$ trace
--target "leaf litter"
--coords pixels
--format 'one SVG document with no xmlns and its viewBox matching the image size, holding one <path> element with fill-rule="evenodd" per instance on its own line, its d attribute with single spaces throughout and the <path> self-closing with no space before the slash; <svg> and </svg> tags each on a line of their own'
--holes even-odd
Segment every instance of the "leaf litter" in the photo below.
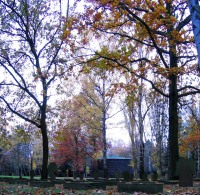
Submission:
<svg viewBox="0 0 200 195">
<path fill-rule="evenodd" d="M 98 189 L 93 190 L 87 189 L 89 190 L 80 190 L 64 189 L 62 185 L 56 185 L 53 187 L 45 188 L 33 187 L 26 185 L 13 184 L 9 184 L 5 182 L 0 182 L 0 195 L 147 195 L 147 193 L 141 192 L 128 193 L 124 192 L 117 192 L 117 186 L 108 186 L 106 190 L 102 190 Z M 168 185 L 164 185 L 164 192 L 162 193 L 158 193 L 158 195 L 200 195 L 200 181 L 196 182 L 195 181 L 193 187 L 181 187 L 180 188 L 178 184 Z"/>
</svg>

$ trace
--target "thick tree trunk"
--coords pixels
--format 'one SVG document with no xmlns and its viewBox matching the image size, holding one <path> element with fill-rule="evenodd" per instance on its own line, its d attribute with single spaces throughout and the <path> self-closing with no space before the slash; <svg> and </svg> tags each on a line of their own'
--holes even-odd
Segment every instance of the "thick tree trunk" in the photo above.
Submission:
<svg viewBox="0 0 200 195">
<path fill-rule="evenodd" d="M 176 175 L 176 164 L 179 158 L 178 139 L 178 100 L 177 81 L 177 76 L 174 74 L 170 76 L 169 82 L 169 128 L 168 147 L 168 152 L 169 150 L 168 157 L 168 175 L 169 179 L 174 179 Z M 176 65 L 176 59 L 174 55 L 172 53 L 171 60 L 172 66 L 170 67 L 175 67 Z"/>
<path fill-rule="evenodd" d="M 170 25 L 167 31 L 168 35 L 169 51 L 169 63 L 170 67 L 169 75 L 168 80 L 169 78 L 169 125 L 168 146 L 168 178 L 171 179 L 175 179 L 176 173 L 176 164 L 179 158 L 178 136 L 178 98 L 177 81 L 177 77 L 176 72 L 173 72 L 173 68 L 174 69 L 178 68 L 177 61 L 176 51 L 177 53 L 176 43 L 172 34 L 173 30 L 174 32 L 174 27 L 173 25 L 174 24 Z M 172 12 L 172 6 L 173 6 L 171 2 L 167 2 L 166 5 L 167 11 L 169 15 L 173 15 Z"/>
<path fill-rule="evenodd" d="M 47 179 L 48 177 L 48 158 L 49 154 L 48 156 L 49 151 L 48 142 L 47 129 L 45 121 L 44 121 L 42 125 L 41 126 L 42 137 L 43 143 L 43 159 L 42 164 L 41 179 Z"/>
<path fill-rule="evenodd" d="M 44 77 L 40 77 L 42 78 L 43 90 L 43 103 L 41 109 L 41 122 L 40 120 L 41 125 L 41 129 L 43 144 L 43 157 L 42 170 L 41 179 L 47 179 L 48 177 L 48 163 L 49 151 L 48 136 L 47 132 L 46 117 L 47 100 L 47 89 L 46 78 Z"/>
<path fill-rule="evenodd" d="M 199 3 L 198 1 L 200 0 L 188 0 L 188 4 L 190 11 L 192 22 L 194 37 L 197 49 L 198 55 L 198 68 L 200 71 L 200 8 Z"/>
</svg>

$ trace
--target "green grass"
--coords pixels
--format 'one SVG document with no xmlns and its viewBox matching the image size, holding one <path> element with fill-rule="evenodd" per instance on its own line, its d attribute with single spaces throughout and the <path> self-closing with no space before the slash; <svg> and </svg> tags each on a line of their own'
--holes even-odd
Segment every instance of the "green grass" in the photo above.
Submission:
<svg viewBox="0 0 200 195">
<path fill-rule="evenodd" d="M 0 178 L 6 178 L 17 179 L 20 177 L 18 176 L 12 176 L 4 175 L 0 175 Z M 29 179 L 30 179 L 30 176 L 22 176 L 22 178 Z M 39 179 L 42 177 L 39 176 L 35 176 L 34 179 Z"/>
</svg>

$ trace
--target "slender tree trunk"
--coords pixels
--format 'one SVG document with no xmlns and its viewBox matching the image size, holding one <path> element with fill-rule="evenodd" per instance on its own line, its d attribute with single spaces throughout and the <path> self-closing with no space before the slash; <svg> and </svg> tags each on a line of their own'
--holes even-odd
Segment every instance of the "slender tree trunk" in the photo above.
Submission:
<svg viewBox="0 0 200 195">
<path fill-rule="evenodd" d="M 145 147 L 143 138 L 144 130 L 143 120 L 142 113 L 142 95 L 143 97 L 142 90 L 142 83 L 140 87 L 139 85 L 139 98 L 138 113 L 139 126 L 140 142 L 140 169 L 139 168 L 140 178 L 142 179 L 144 172 L 144 145 Z"/>
<path fill-rule="evenodd" d="M 108 176 L 107 170 L 108 172 L 107 167 L 107 149 L 106 136 L 106 132 L 105 119 L 103 122 L 103 160 L 104 174 L 104 178 L 107 178 Z"/>
<path fill-rule="evenodd" d="M 198 144 L 197 155 L 198 156 L 197 159 L 198 157 L 197 162 L 198 160 L 197 165 L 197 176 L 200 177 L 200 143 Z"/>
<path fill-rule="evenodd" d="M 20 164 L 20 153 L 18 145 L 17 147 L 17 160 L 18 170 L 18 174 L 20 177 L 21 179 L 21 175 Z"/>
<path fill-rule="evenodd" d="M 103 166 L 104 174 L 104 178 L 107 178 L 108 176 L 107 158 L 107 148 L 106 133 L 106 115 L 107 111 L 106 107 L 105 90 L 106 92 L 105 86 L 106 88 L 105 84 L 105 80 L 103 78 L 103 84 L 102 99 L 103 106 L 102 107 L 102 115 L 103 113 L 102 124 L 103 144 Z"/>
<path fill-rule="evenodd" d="M 138 155 L 136 142 L 133 142 L 132 145 L 132 159 L 134 164 L 133 168 L 134 170 L 134 178 L 138 178 L 139 177 L 138 162 Z"/>
<path fill-rule="evenodd" d="M 102 126 L 103 142 L 103 160 L 104 174 L 104 178 L 107 178 L 108 177 L 107 158 L 107 148 L 106 133 L 106 109 L 105 94 L 105 82 L 103 79 L 103 96 L 102 94 L 103 100 L 103 113 L 102 124 L 103 122 Z"/>
<path fill-rule="evenodd" d="M 158 174 L 159 172 L 161 174 L 162 172 L 162 154 L 161 156 L 162 148 L 161 150 L 162 146 L 162 142 L 161 144 L 162 140 L 160 137 L 157 142 L 157 149 L 158 163 L 158 168 L 157 166 L 158 170 Z M 157 175 L 160 177 L 162 175 Z"/>
<path fill-rule="evenodd" d="M 144 142 L 140 143 L 140 169 L 139 167 L 140 179 L 144 178 L 143 177 L 144 171 L 144 143 L 142 143 Z"/>
<path fill-rule="evenodd" d="M 159 128 L 158 141 L 157 140 L 158 146 L 158 151 L 157 149 L 158 154 L 157 154 L 159 159 L 158 160 L 158 169 L 161 174 L 162 174 L 163 170 L 163 166 L 162 159 L 163 155 L 162 155 L 164 151 L 163 150 L 163 144 L 162 146 L 163 138 L 165 130 L 166 123 L 165 118 L 165 103 L 163 102 L 161 106 L 161 112 L 159 112 L 159 116 L 161 113 L 161 124 L 160 122 L 157 124 L 160 124 L 158 128 Z"/>
<path fill-rule="evenodd" d="M 136 137 L 136 127 L 135 114 L 133 106 L 134 105 L 133 102 L 126 101 L 126 107 L 128 108 L 127 110 L 123 110 L 124 112 L 124 116 L 126 123 L 126 124 L 130 138 L 131 142 L 131 150 L 133 166 L 134 174 L 134 178 L 138 178 L 139 175 L 138 174 L 139 170 L 138 172 L 138 148 L 136 142 L 137 144 Z M 133 99 L 132 101 L 134 101 Z"/>
</svg>

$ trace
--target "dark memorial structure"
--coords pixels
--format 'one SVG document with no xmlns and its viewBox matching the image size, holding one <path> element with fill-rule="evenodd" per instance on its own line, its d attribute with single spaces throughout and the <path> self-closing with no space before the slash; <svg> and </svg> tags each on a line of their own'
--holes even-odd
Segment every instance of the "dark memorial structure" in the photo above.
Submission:
<svg viewBox="0 0 200 195">
<path fill-rule="evenodd" d="M 133 169 L 130 164 L 131 164 L 131 160 L 130 158 L 116 157 L 108 157 L 107 159 L 108 175 L 110 177 L 116 177 L 118 175 L 122 176 L 124 172 L 130 172 L 128 173 L 133 174 Z M 103 173 L 101 173 L 103 170 L 103 161 L 104 160 L 100 159 L 98 161 L 98 168 L 101 174 L 99 175 L 103 175 Z"/>
<path fill-rule="evenodd" d="M 177 164 L 177 173 L 179 177 L 179 186 L 182 187 L 192 187 L 193 185 L 193 176 L 195 172 L 195 164 L 193 160 L 194 159 L 179 159 L 178 163 Z"/>
</svg>

